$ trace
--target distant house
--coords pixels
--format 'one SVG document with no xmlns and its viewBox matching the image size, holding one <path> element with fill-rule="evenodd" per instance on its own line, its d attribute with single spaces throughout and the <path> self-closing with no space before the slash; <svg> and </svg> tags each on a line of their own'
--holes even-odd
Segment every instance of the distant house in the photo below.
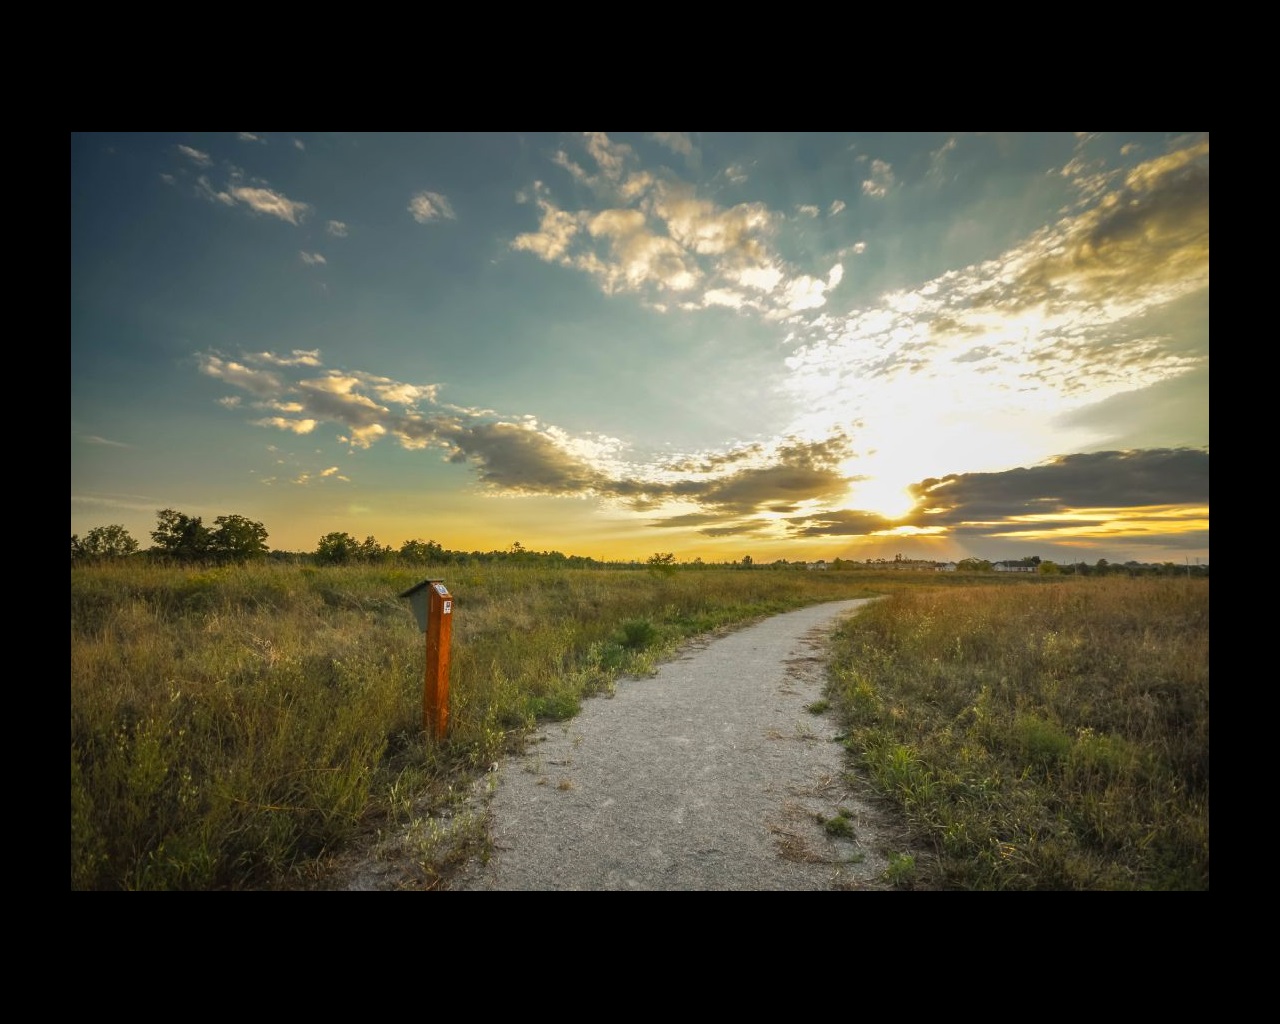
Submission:
<svg viewBox="0 0 1280 1024">
<path fill-rule="evenodd" d="M 957 571 L 958 567 L 956 562 L 949 562 L 947 563 L 939 564 L 935 566 L 935 571 L 942 572 L 952 572 Z"/>
<path fill-rule="evenodd" d="M 1005 562 L 998 562 L 993 565 L 993 570 L 999 572 L 1016 572 L 1035 573 L 1038 568 L 1034 565 L 1012 564 Z"/>
<path fill-rule="evenodd" d="M 819 560 L 817 561 L 808 563 L 806 567 L 809 570 L 827 570 L 827 563 L 823 560 Z"/>
</svg>

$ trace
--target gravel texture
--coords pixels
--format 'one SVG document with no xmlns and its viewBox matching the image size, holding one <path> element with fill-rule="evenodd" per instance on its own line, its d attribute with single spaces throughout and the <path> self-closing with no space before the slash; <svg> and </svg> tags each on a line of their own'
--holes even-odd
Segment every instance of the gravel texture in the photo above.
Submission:
<svg viewBox="0 0 1280 1024">
<path fill-rule="evenodd" d="M 501 764 L 481 784 L 494 848 L 486 859 L 469 862 L 447 885 L 453 890 L 691 891 L 881 889 L 895 830 L 846 775 L 845 755 L 833 715 L 809 710 L 823 697 L 826 636 L 838 621 L 866 604 L 865 600 L 845 600 L 789 612 L 685 649 L 651 678 L 620 680 L 613 695 L 587 700 L 576 718 L 540 728 L 523 755 Z"/>
</svg>

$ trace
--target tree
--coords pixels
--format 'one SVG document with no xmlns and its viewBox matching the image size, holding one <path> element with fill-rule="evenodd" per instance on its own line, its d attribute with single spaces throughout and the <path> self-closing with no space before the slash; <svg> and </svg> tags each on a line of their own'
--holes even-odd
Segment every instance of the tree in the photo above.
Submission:
<svg viewBox="0 0 1280 1024">
<path fill-rule="evenodd" d="M 672 575 L 676 570 L 675 557 L 673 553 L 656 553 L 646 561 L 652 574 L 666 576 Z"/>
<path fill-rule="evenodd" d="M 411 564 L 423 564 L 441 561 L 443 554 L 443 548 L 433 540 L 424 541 L 419 540 L 406 540 L 402 545 L 399 551 L 399 556 L 401 560 Z"/>
<path fill-rule="evenodd" d="M 745 555 L 742 560 L 742 565 L 747 568 L 751 567 L 753 563 L 753 558 L 749 555 Z"/>
<path fill-rule="evenodd" d="M 133 554 L 139 550 L 138 543 L 121 524 L 112 524 L 107 526 L 95 527 L 88 532 L 83 540 L 73 534 L 71 540 L 71 554 L 73 559 L 100 559 L 125 557 Z"/>
<path fill-rule="evenodd" d="M 328 565 L 340 565 L 348 563 L 357 555 L 360 545 L 351 535 L 344 532 L 331 532 L 320 539 L 314 556 L 317 563 Z"/>
<path fill-rule="evenodd" d="M 152 550 L 164 556 L 183 561 L 194 561 L 209 557 L 212 536 L 211 531 L 203 525 L 201 517 L 191 517 L 171 509 L 164 509 L 157 512 L 157 528 L 150 533 L 155 545 Z"/>
<path fill-rule="evenodd" d="M 268 533 L 263 524 L 238 515 L 226 515 L 215 518 L 215 529 L 210 538 L 210 554 L 218 560 L 239 562 L 266 556 L 268 552 L 267 539 Z"/>
<path fill-rule="evenodd" d="M 374 536 L 368 535 L 359 548 L 359 560 L 369 563 L 375 563 L 384 561 L 390 558 L 394 553 L 390 546 L 384 546 L 379 544 Z"/>
</svg>

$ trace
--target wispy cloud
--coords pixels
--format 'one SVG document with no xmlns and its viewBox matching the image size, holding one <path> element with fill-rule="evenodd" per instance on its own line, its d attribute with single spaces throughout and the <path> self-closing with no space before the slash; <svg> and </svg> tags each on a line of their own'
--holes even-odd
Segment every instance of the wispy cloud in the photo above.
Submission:
<svg viewBox="0 0 1280 1024">
<path fill-rule="evenodd" d="M 286 430 L 299 435 L 303 435 L 311 433 L 319 423 L 313 419 L 291 419 L 283 417 L 268 417 L 253 421 L 254 425 L 275 427 L 282 430 Z"/>
<path fill-rule="evenodd" d="M 348 233 L 347 225 L 344 222 L 336 220 L 329 220 L 326 229 L 327 233 L 336 237 L 347 237 Z"/>
<path fill-rule="evenodd" d="M 861 190 L 864 194 L 876 198 L 884 198 L 893 187 L 896 180 L 890 164 L 879 159 L 873 159 L 870 163 L 870 172 L 868 177 L 861 182 Z"/>
<path fill-rule="evenodd" d="M 268 352 L 255 353 L 248 357 L 256 362 L 276 366 L 321 366 L 320 350 L 308 350 L 294 349 L 290 354 L 283 356 Z"/>
<path fill-rule="evenodd" d="M 456 220 L 456 214 L 449 199 L 445 196 L 439 193 L 428 191 L 421 191 L 412 197 L 408 206 L 409 211 L 417 222 L 424 224 L 443 219 Z"/>
<path fill-rule="evenodd" d="M 251 186 L 234 186 L 229 190 L 232 197 L 255 212 L 275 217 L 295 225 L 299 225 L 311 208 L 307 203 L 295 201 L 270 188 Z"/>
<path fill-rule="evenodd" d="M 212 165 L 212 161 L 210 157 L 207 153 L 185 145 L 179 144 L 177 148 L 179 152 L 197 166 L 202 167 L 208 167 Z"/>
<path fill-rule="evenodd" d="M 82 435 L 80 439 L 86 443 L 93 445 L 128 448 L 133 446 L 121 442 L 115 441 L 95 435 Z"/>
<path fill-rule="evenodd" d="M 273 217 L 297 226 L 301 225 L 313 209 L 310 204 L 292 199 L 258 179 L 246 179 L 244 170 L 228 164 L 225 173 L 225 183 L 218 186 L 208 174 L 201 174 L 196 180 L 196 194 L 206 200 L 230 207 L 244 207 L 254 213 Z M 212 162 L 207 155 L 183 146 L 178 146 L 189 158 L 194 152 L 200 159 L 191 158 L 201 167 L 210 167 Z"/>
<path fill-rule="evenodd" d="M 300 251 L 300 257 L 303 262 L 309 265 L 322 265 L 327 263 L 326 259 L 322 254 L 315 252 Z"/>
<path fill-rule="evenodd" d="M 261 143 L 265 143 L 265 140 L 258 134 L 250 132 L 238 132 L 237 135 L 240 141 Z"/>
</svg>

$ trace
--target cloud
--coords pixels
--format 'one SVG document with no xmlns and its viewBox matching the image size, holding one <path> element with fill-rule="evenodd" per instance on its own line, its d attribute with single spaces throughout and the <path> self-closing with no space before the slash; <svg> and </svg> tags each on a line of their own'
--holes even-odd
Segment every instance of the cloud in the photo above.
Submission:
<svg viewBox="0 0 1280 1024">
<path fill-rule="evenodd" d="M 300 257 L 303 262 L 309 265 L 323 265 L 327 263 L 326 258 L 321 254 L 317 252 L 312 252 L 300 251 Z"/>
<path fill-rule="evenodd" d="M 243 185 L 243 172 L 232 167 L 226 188 L 216 187 L 207 176 L 202 175 L 197 179 L 196 192 L 201 197 L 220 204 L 233 207 L 238 205 L 246 207 L 255 214 L 264 214 L 298 226 L 304 221 L 311 209 L 310 204 L 290 199 L 281 193 L 262 184 Z"/>
<path fill-rule="evenodd" d="M 597 435 L 573 435 L 528 416 L 505 416 L 494 412 L 439 405 L 437 385 L 402 382 L 363 371 L 326 370 L 315 375 L 316 354 L 298 350 L 290 357 L 261 352 L 234 360 L 213 352 L 200 355 L 201 372 L 250 393 L 254 409 L 267 413 L 249 421 L 256 426 L 308 435 L 325 423 L 337 426 L 339 442 L 359 451 L 389 438 L 408 450 L 434 449 L 448 462 L 470 466 L 480 482 L 495 493 L 592 496 L 629 504 L 632 508 L 681 513 L 680 506 L 696 505 L 718 525 L 752 515 L 776 515 L 834 499 L 848 490 L 849 480 L 839 466 L 850 455 L 848 439 L 840 432 L 818 440 L 790 437 L 769 443 L 755 442 L 726 451 L 670 457 L 650 465 L 626 463 L 621 441 Z"/>
<path fill-rule="evenodd" d="M 278 366 L 321 366 L 319 350 L 308 350 L 294 349 L 288 356 L 282 356 L 269 352 L 256 353 L 245 356 L 246 360 Z"/>
<path fill-rule="evenodd" d="M 572 266 L 574 261 L 567 255 L 570 245 L 580 228 L 579 218 L 555 207 L 549 198 L 545 186 L 540 182 L 534 182 L 535 203 L 542 214 L 538 231 L 519 235 L 511 242 L 511 247 L 518 251 L 527 251 L 548 262 L 558 262 Z"/>
<path fill-rule="evenodd" d="M 207 375 L 239 388 L 261 398 L 272 398 L 282 393 L 284 386 L 280 378 L 272 372 L 253 368 L 232 360 L 224 359 L 219 354 L 201 354 L 199 361 L 200 370 Z"/>
<path fill-rule="evenodd" d="M 1037 542 L 1087 546 L 1118 538 L 1177 546 L 1187 535 L 1202 536 L 1199 547 L 1207 546 L 1208 514 L 1208 451 L 1192 449 L 1152 449 L 1063 455 L 1033 467 L 1021 467 L 997 473 L 961 473 L 923 480 L 910 488 L 918 503 L 913 514 L 894 520 L 870 511 L 847 508 L 825 509 L 790 518 L 786 525 L 792 537 L 891 537 L 952 536 L 966 545 L 977 542 Z"/>
<path fill-rule="evenodd" d="M 134 447 L 124 443 L 111 440 L 95 435 L 82 435 L 81 440 L 88 444 L 124 448 Z"/>
<path fill-rule="evenodd" d="M 1030 250 L 1006 292 L 1010 300 L 1024 307 L 1040 303 L 1058 303 L 1071 300 L 1105 303 L 1112 294 L 1126 299 L 1143 293 L 1168 299 L 1208 284 L 1209 244 L 1209 143 L 1207 139 L 1139 164 L 1128 173 L 1118 189 L 1102 194 L 1096 204 L 1059 232 L 1045 237 L 1045 244 Z"/>
<path fill-rule="evenodd" d="M 294 138 L 292 141 L 293 146 L 300 151 L 305 151 L 305 145 L 300 139 Z"/>
<path fill-rule="evenodd" d="M 790 522 L 791 535 L 806 538 L 826 536 L 868 536 L 889 531 L 899 524 L 876 513 L 844 509 L 821 512 L 812 516 L 798 517 Z"/>
<path fill-rule="evenodd" d="M 1088 436 L 1088 420 L 1069 414 L 1124 393 L 1136 392 L 1208 367 L 1208 320 L 1186 314 L 1208 303 L 1208 142 L 1198 140 L 1135 167 L 1081 207 L 990 260 L 951 271 L 912 288 L 883 295 L 874 306 L 798 321 L 784 385 L 806 408 L 813 423 L 840 422 L 861 409 L 870 421 L 891 422 L 903 417 L 893 385 L 910 384 L 915 435 L 931 437 L 935 454 L 960 459 L 963 453 L 943 450 L 953 435 L 940 416 L 964 417 L 972 451 L 985 451 L 971 436 L 978 429 L 1004 447 L 984 452 L 992 461 L 1014 466 L 1043 453 L 1053 438 L 1030 435 L 1050 420 L 1079 427 L 1067 443 L 1076 451 L 1098 446 L 1099 435 Z M 786 287 L 787 308 L 818 300 L 816 282 L 797 279 Z M 906 443 L 902 436 L 874 438 L 874 444 L 888 449 Z"/>
<path fill-rule="evenodd" d="M 884 198 L 895 184 L 895 178 L 890 163 L 877 159 L 872 159 L 870 167 L 870 176 L 861 183 L 861 189 L 863 194 L 876 198 Z"/>
<path fill-rule="evenodd" d="M 317 353 L 299 349 L 287 357 L 266 352 L 233 359 L 211 352 L 199 357 L 202 372 L 248 393 L 258 414 L 251 424 L 301 435 L 312 434 L 326 424 L 336 427 L 336 440 L 357 452 L 389 440 L 409 451 L 430 451 L 451 464 L 469 467 L 479 484 L 493 494 L 589 497 L 648 515 L 652 526 L 693 528 L 707 536 L 896 537 L 951 535 L 959 539 L 1054 542 L 1068 533 L 1131 537 L 1207 530 L 1208 451 L 1188 448 L 1109 451 L 1063 455 L 1038 465 L 993 472 L 971 472 L 920 479 L 909 488 L 916 508 L 903 518 L 890 518 L 872 509 L 848 507 L 849 495 L 865 493 L 866 478 L 848 472 L 855 454 L 850 436 L 837 428 L 819 436 L 796 435 L 737 444 L 722 450 L 668 456 L 647 463 L 627 461 L 628 451 L 618 439 L 569 433 L 526 416 L 442 405 L 438 385 L 405 382 L 360 370 L 323 369 Z M 337 473 L 331 468 L 311 477 L 318 480 Z"/>
<path fill-rule="evenodd" d="M 212 161 L 209 155 L 204 152 L 188 146 L 179 144 L 177 147 L 178 151 L 199 167 L 206 167 L 211 166 Z"/>
<path fill-rule="evenodd" d="M 311 208 L 307 203 L 290 200 L 284 195 L 269 188 L 250 186 L 234 186 L 229 190 L 232 197 L 255 212 L 278 218 L 296 226 L 300 224 Z"/>
<path fill-rule="evenodd" d="M 685 156 L 693 155 L 694 149 L 693 143 L 686 132 L 651 132 L 648 137 L 667 147 L 673 152 Z"/>
<path fill-rule="evenodd" d="M 927 479 L 911 487 L 931 523 L 955 524 L 1012 519 L 1022 515 L 1046 516 L 1083 510 L 1180 505 L 1207 506 L 1209 499 L 1209 451 L 1188 449 L 1153 449 L 1064 455 L 1036 467 L 1014 469 L 998 473 L 967 473 Z"/>
<path fill-rule="evenodd" d="M 348 233 L 347 225 L 344 222 L 336 220 L 329 220 L 326 229 L 328 234 L 338 237 L 347 237 Z"/>
<path fill-rule="evenodd" d="M 654 174 L 636 168 L 635 151 L 599 132 L 579 135 L 580 159 L 561 149 L 553 160 L 600 199 L 594 207 L 568 211 L 557 203 L 547 183 L 539 181 L 518 199 L 534 202 L 539 212 L 538 230 L 519 234 L 510 242 L 511 248 L 592 276 L 606 294 L 630 293 L 643 297 L 655 309 L 667 309 L 671 293 L 679 297 L 677 308 L 694 309 L 717 306 L 761 313 L 778 318 L 824 305 L 830 283 L 792 269 L 774 250 L 774 237 L 787 218 L 762 203 L 742 203 L 724 208 L 668 173 Z"/>
<path fill-rule="evenodd" d="M 442 219 L 456 220 L 456 215 L 450 202 L 444 195 L 435 192 L 421 191 L 413 196 L 408 207 L 414 219 L 419 223 L 425 224 Z"/>
<path fill-rule="evenodd" d="M 253 421 L 254 425 L 263 426 L 269 426 L 288 431 L 301 435 L 308 434 L 312 432 L 318 424 L 316 420 L 312 419 L 293 420 L 282 417 L 268 417 Z"/>
<path fill-rule="evenodd" d="M 841 200 L 834 200 L 828 209 L 828 216 L 834 216 L 842 212 L 846 207 L 846 203 Z"/>
<path fill-rule="evenodd" d="M 265 140 L 260 136 L 254 133 L 248 132 L 239 132 L 237 133 L 239 141 L 265 143 Z"/>
</svg>

